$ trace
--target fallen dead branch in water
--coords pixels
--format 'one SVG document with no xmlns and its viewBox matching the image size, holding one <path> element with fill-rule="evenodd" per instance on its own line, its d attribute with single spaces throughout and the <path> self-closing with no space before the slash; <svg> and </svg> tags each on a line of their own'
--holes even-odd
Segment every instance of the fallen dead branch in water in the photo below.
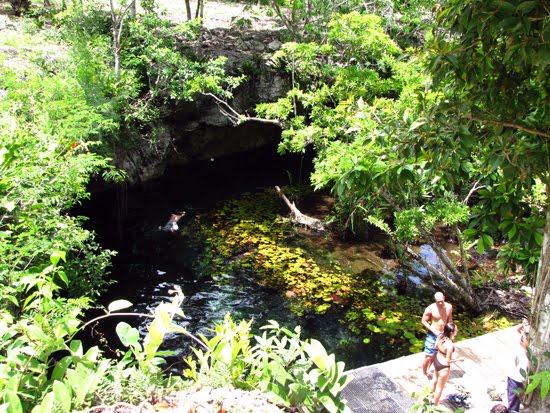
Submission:
<svg viewBox="0 0 550 413">
<path fill-rule="evenodd" d="M 279 196 L 286 204 L 290 210 L 290 218 L 291 222 L 296 223 L 317 231 L 323 231 L 326 229 L 325 224 L 323 221 L 317 218 L 307 216 L 300 211 L 299 211 L 294 202 L 290 202 L 283 192 L 279 186 L 275 186 L 276 191 Z"/>
</svg>

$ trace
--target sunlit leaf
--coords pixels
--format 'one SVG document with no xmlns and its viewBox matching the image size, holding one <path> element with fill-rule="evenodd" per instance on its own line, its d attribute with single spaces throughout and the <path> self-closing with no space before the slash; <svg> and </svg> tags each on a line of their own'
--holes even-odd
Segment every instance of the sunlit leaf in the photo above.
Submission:
<svg viewBox="0 0 550 413">
<path fill-rule="evenodd" d="M 111 302 L 108 306 L 108 312 L 114 312 L 131 307 L 133 304 L 127 300 L 121 299 L 122 300 L 118 300 Z"/>
</svg>

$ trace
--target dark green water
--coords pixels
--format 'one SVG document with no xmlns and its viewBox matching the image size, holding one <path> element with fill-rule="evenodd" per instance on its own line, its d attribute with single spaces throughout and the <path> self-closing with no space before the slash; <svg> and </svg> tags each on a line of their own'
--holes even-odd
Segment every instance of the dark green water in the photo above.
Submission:
<svg viewBox="0 0 550 413">
<path fill-rule="evenodd" d="M 175 210 L 185 210 L 187 214 L 178 224 L 184 229 L 196 214 L 214 207 L 217 202 L 251 191 L 289 183 L 289 178 L 296 180 L 305 161 L 299 157 L 282 158 L 269 150 L 201 164 L 186 168 L 168 170 L 164 178 L 141 187 L 129 189 L 118 195 L 114 192 L 97 193 L 81 213 L 91 218 L 89 225 L 95 229 L 103 246 L 119 251 L 111 274 L 116 283 L 102 299 L 104 304 L 117 299 L 126 299 L 134 303 L 133 312 L 148 313 L 161 302 L 170 300 L 170 292 L 176 285 L 181 288 L 186 297 L 182 307 L 186 317 L 176 321 L 192 333 L 208 335 L 214 321 L 221 321 L 228 311 L 235 320 L 254 319 L 253 328 L 257 329 L 269 320 L 274 320 L 287 327 L 302 326 L 303 337 L 319 339 L 349 369 L 386 360 L 401 355 L 402 350 L 388 348 L 375 340 L 367 345 L 362 342 L 362 338 L 349 333 L 339 321 L 339 314 L 297 316 L 291 312 L 285 298 L 278 292 L 258 285 L 252 272 L 232 270 L 231 262 L 227 262 L 227 271 L 213 278 L 210 271 L 210 264 L 188 230 L 174 235 L 158 230 Z M 387 264 L 375 260 L 372 248 L 383 248 L 376 244 L 366 247 L 350 244 L 325 244 L 320 240 L 312 240 L 341 262 L 342 266 L 354 271 L 372 265 L 382 267 Z M 164 348 L 176 351 L 178 355 L 169 359 L 175 370 L 183 367 L 182 359 L 189 355 L 192 342 L 184 336 L 168 336 Z M 146 321 L 126 320 L 136 325 L 145 333 Z M 396 269 L 386 268 L 388 272 Z"/>
</svg>

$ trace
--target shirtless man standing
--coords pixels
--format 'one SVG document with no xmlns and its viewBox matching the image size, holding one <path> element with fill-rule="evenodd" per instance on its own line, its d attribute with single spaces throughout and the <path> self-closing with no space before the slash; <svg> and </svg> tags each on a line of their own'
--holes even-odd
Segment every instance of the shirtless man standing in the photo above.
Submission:
<svg viewBox="0 0 550 413">
<path fill-rule="evenodd" d="M 436 350 L 435 345 L 437 338 L 443 331 L 445 325 L 452 321 L 452 312 L 453 308 L 451 304 L 445 302 L 445 297 L 443 293 L 437 292 L 434 296 L 435 302 L 428 306 L 425 310 L 422 319 L 422 323 L 428 331 L 426 337 L 424 350 L 425 356 L 422 365 L 423 374 L 430 379 L 428 373 L 428 369 L 430 366 Z"/>
</svg>

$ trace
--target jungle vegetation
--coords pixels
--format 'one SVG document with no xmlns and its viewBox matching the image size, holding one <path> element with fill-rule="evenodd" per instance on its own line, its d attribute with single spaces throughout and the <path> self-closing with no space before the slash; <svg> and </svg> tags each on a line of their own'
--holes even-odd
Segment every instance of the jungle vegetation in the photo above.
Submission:
<svg viewBox="0 0 550 413">
<path fill-rule="evenodd" d="M 265 3 L 284 24 L 289 41 L 272 58 L 277 68 L 289 74 L 293 86 L 283 99 L 258 105 L 256 117 L 278 122 L 283 129 L 280 152 L 315 150 L 315 170 L 310 179 L 316 189 L 330 189 L 338 201 L 331 219 L 341 230 L 359 232 L 375 227 L 386 233 L 403 265 L 422 260 L 411 246 L 420 239 L 430 244 L 445 265 L 442 270 L 424 262 L 430 282 L 440 285 L 447 295 L 475 313 L 480 310 L 471 281 L 470 255 L 497 249 L 502 274 L 520 273 L 525 284 L 534 288 L 530 314 L 535 335 L 531 344 L 533 405 L 541 408 L 549 388 L 550 216 L 548 80 L 550 11 L 546 2 L 485 0 L 336 2 L 321 0 L 293 2 L 274 0 Z M 83 312 L 109 284 L 109 261 L 115 252 L 102 249 L 82 224 L 83 217 L 70 216 L 70 209 L 87 198 L 90 179 L 123 182 L 125 173 L 112 166 L 119 147 L 132 148 L 138 137 L 154 146 L 160 104 L 167 101 L 190 100 L 199 94 L 211 94 L 230 103 L 231 92 L 244 78 L 225 76 L 223 59 L 201 60 L 184 46 L 200 33 L 200 19 L 174 26 L 158 12 L 157 1 L 52 0 L 41 2 L 9 0 L 14 12 L 23 17 L 21 34 L 7 38 L 0 56 L 0 349 L 0 412 L 83 410 L 93 404 L 124 400 L 134 403 L 149 387 L 176 388 L 186 381 L 162 375 L 162 336 L 168 332 L 188 333 L 173 323 L 182 292 L 174 291 L 174 301 L 156 308 L 147 336 L 142 339 L 136 329 L 122 322 L 116 330 L 128 351 L 117 360 L 105 358 L 98 347 L 86 348 L 75 337 L 84 326 Z M 338 394 L 346 383 L 342 366 L 315 341 L 303 342 L 298 333 L 271 324 L 263 337 L 252 337 L 248 324 L 227 319 L 215 328 L 215 338 L 189 337 L 199 343 L 186 374 L 189 380 L 220 382 L 242 388 L 256 388 L 277 395 L 282 403 L 306 409 L 343 410 Z M 460 248 L 459 257 L 449 257 L 433 235 L 436 227 L 449 229 Z M 104 309 L 111 317 L 131 304 L 120 301 Z"/>
</svg>

